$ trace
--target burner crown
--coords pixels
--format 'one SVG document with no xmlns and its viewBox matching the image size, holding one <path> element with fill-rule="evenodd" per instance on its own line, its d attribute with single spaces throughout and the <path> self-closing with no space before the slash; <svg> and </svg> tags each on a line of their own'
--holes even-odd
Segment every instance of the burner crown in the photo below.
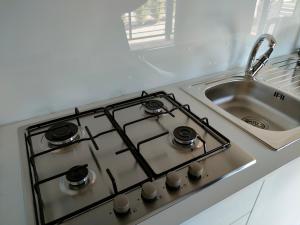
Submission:
<svg viewBox="0 0 300 225">
<path fill-rule="evenodd" d="M 177 143 L 185 145 L 189 145 L 194 143 L 197 138 L 197 134 L 195 130 L 193 128 L 186 126 L 180 126 L 176 128 L 175 128 L 173 132 L 174 138 Z"/>
<path fill-rule="evenodd" d="M 88 180 L 88 170 L 87 165 L 77 165 L 79 166 L 75 166 L 68 170 L 67 175 L 66 173 L 66 178 L 70 185 L 74 186 L 78 186 L 84 184 L 86 184 Z"/>
<path fill-rule="evenodd" d="M 56 145 L 62 144 L 70 142 L 74 140 L 78 134 L 78 126 L 70 122 L 60 122 L 51 126 L 45 134 L 46 139 L 50 142 L 49 143 Z"/>
<path fill-rule="evenodd" d="M 145 111 L 148 113 L 152 114 L 156 114 L 162 112 L 164 104 L 162 101 L 156 100 L 150 100 L 144 103 Z"/>
</svg>

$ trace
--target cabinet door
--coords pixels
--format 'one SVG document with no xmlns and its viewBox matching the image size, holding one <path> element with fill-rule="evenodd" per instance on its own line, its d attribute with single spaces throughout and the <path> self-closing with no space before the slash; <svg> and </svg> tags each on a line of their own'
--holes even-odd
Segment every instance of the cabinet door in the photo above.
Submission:
<svg viewBox="0 0 300 225">
<path fill-rule="evenodd" d="M 229 225 L 246 225 L 249 217 L 250 213 L 249 213 L 245 215 L 240 218 Z"/>
<path fill-rule="evenodd" d="M 220 202 L 197 215 L 180 225 L 226 225 L 233 224 L 240 221 L 241 225 L 243 220 L 239 221 L 241 219 L 250 212 L 253 206 L 258 194 L 262 184 L 262 179 L 256 182 L 243 189 Z"/>
<path fill-rule="evenodd" d="M 258 198 L 254 208 L 250 216 L 249 220 L 248 225 L 264 225 L 268 224 L 273 225 L 300 225 L 300 158 L 298 158 L 269 175 L 266 179 L 264 183 L 260 194 Z"/>
</svg>

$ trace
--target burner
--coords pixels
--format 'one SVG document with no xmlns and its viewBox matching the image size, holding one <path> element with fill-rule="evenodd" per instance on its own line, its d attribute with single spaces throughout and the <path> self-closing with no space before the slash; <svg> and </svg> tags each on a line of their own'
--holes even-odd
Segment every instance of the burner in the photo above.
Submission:
<svg viewBox="0 0 300 225">
<path fill-rule="evenodd" d="M 77 138 L 78 138 L 78 126 L 72 123 L 68 122 L 59 122 L 50 127 L 48 131 L 45 134 L 45 136 L 49 143 L 58 146 L 56 145 L 60 145 L 72 142 L 73 141 Z"/>
<path fill-rule="evenodd" d="M 77 189 L 85 186 L 89 181 L 89 171 L 87 167 L 88 166 L 74 166 L 68 171 L 65 177 L 68 182 L 71 189 L 73 188 Z"/>
<path fill-rule="evenodd" d="M 74 167 L 69 170 L 71 172 L 64 176 L 60 177 L 59 183 L 59 187 L 62 192 L 66 194 L 71 196 L 75 196 L 84 192 L 85 191 L 89 190 L 89 186 L 94 184 L 96 180 L 96 174 L 93 170 L 89 169 L 88 169 L 84 166 L 74 166 L 80 169 L 81 171 L 81 167 L 83 167 L 88 170 L 88 174 L 86 176 L 83 172 L 78 172 L 82 174 L 81 181 L 77 182 L 76 180 L 80 180 L 78 177 L 81 175 L 75 175 L 78 179 L 74 179 L 74 174 L 73 176 L 74 172 L 76 174 L 77 169 L 73 169 Z M 72 180 L 74 181 L 70 181 L 70 180 Z M 71 179 L 70 178 L 71 175 Z"/>
<path fill-rule="evenodd" d="M 173 132 L 174 138 L 175 141 L 180 144 L 185 145 L 190 145 L 194 144 L 195 140 L 197 139 L 197 135 L 196 131 L 192 128 L 187 126 L 181 126 L 176 128 L 175 128 Z"/>
<path fill-rule="evenodd" d="M 158 100 L 150 100 L 144 103 L 145 111 L 150 114 L 156 114 L 161 113 L 163 109 L 164 103 Z"/>
</svg>

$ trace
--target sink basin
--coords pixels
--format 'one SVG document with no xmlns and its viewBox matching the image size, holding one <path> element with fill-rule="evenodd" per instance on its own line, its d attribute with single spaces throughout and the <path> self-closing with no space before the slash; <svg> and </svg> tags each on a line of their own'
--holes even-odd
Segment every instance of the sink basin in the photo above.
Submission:
<svg viewBox="0 0 300 225">
<path fill-rule="evenodd" d="M 236 76 L 217 80 L 194 84 L 184 88 L 184 90 L 216 111 L 266 144 L 274 150 L 279 150 L 291 143 L 300 139 L 300 100 L 273 87 L 255 80 L 250 80 L 240 76 Z"/>
<path fill-rule="evenodd" d="M 282 93 L 270 87 L 255 81 L 249 80 L 240 80 L 219 84 L 209 88 L 205 92 L 206 97 L 212 101 L 216 105 L 220 107 L 232 115 L 242 120 L 251 125 L 261 129 L 276 131 L 283 131 L 292 129 L 298 127 L 300 124 L 300 101 L 292 97 Z"/>
</svg>

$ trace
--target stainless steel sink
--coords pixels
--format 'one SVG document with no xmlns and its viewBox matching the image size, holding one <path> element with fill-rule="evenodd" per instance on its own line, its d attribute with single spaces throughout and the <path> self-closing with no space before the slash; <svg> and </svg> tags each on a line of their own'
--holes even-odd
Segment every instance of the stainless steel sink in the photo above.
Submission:
<svg viewBox="0 0 300 225">
<path fill-rule="evenodd" d="M 184 90 L 239 126 L 253 135 L 273 149 L 278 150 L 295 141 L 300 140 L 300 100 L 273 87 L 255 80 L 246 79 L 241 76 L 232 77 L 199 83 L 187 86 Z"/>
<path fill-rule="evenodd" d="M 211 87 L 205 91 L 206 97 L 212 101 L 216 105 L 220 107 L 229 113 L 253 126 L 262 129 L 276 131 L 283 131 L 292 129 L 298 127 L 300 124 L 300 102 L 296 99 L 271 88 L 256 81 L 250 80 L 238 80 L 236 81 L 232 81 Z"/>
</svg>

